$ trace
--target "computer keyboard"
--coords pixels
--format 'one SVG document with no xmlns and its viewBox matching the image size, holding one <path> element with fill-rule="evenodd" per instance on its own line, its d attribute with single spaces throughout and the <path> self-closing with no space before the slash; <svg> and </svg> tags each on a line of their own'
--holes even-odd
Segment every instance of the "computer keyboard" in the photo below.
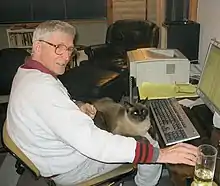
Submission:
<svg viewBox="0 0 220 186">
<path fill-rule="evenodd" d="M 200 137 L 199 133 L 197 131 L 184 111 L 181 106 L 175 98 L 169 98 L 167 99 L 162 99 L 150 100 L 150 107 L 152 111 L 156 124 L 163 139 L 166 146 L 167 146 L 178 143 L 178 142 L 182 142 L 198 138 Z"/>
</svg>

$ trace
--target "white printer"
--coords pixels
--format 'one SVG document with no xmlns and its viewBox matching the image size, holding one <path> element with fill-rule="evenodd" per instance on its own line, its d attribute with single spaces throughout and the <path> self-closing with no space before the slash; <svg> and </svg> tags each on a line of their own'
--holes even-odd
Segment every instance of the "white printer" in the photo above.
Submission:
<svg viewBox="0 0 220 186">
<path fill-rule="evenodd" d="M 135 78 L 138 87 L 140 87 L 143 82 L 149 82 L 161 84 L 189 83 L 190 67 L 190 62 L 179 50 L 175 49 L 168 49 L 146 48 L 142 48 L 134 50 L 127 52 L 128 60 L 130 67 L 130 76 Z"/>
</svg>

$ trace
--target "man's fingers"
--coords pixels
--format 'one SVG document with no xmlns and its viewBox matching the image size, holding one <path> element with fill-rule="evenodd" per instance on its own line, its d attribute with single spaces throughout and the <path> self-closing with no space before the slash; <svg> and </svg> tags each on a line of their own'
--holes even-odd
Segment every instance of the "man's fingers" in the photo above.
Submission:
<svg viewBox="0 0 220 186">
<path fill-rule="evenodd" d="M 196 158 L 193 156 L 186 155 L 184 158 L 182 163 L 187 164 L 194 166 L 195 166 L 196 162 Z"/>
<path fill-rule="evenodd" d="M 186 151 L 179 151 L 177 155 L 178 159 L 179 159 L 179 163 L 187 164 L 191 163 L 189 164 L 194 166 L 196 162 L 196 158 L 197 159 L 195 155 L 191 153 L 189 153 Z"/>
<path fill-rule="evenodd" d="M 181 162 L 180 161 L 181 164 L 192 165 L 190 166 L 195 166 L 195 161 L 193 161 L 189 159 L 185 159 Z"/>
<path fill-rule="evenodd" d="M 197 158 L 194 154 L 192 154 L 185 152 L 184 157 L 194 162 L 196 162 Z"/>
<path fill-rule="evenodd" d="M 178 151 L 192 155 L 195 157 L 197 156 L 197 150 L 187 148 L 183 147 L 179 147 L 181 148 L 178 148 Z"/>
<path fill-rule="evenodd" d="M 190 154 L 194 154 L 192 155 L 197 156 L 198 152 L 198 148 L 192 145 L 184 143 L 180 143 L 175 145 L 171 148 L 171 150 L 175 150 L 176 152 L 176 150 L 180 152 L 184 152 Z"/>
<path fill-rule="evenodd" d="M 96 108 L 92 105 L 87 103 L 86 106 L 87 111 L 94 115 L 95 113 L 96 115 Z"/>
<path fill-rule="evenodd" d="M 179 143 L 178 145 L 189 149 L 197 151 L 198 149 L 199 148 L 195 146 L 190 144 L 184 143 Z"/>
<path fill-rule="evenodd" d="M 94 119 L 95 115 L 90 113 L 88 113 L 89 116 L 93 119 Z"/>
<path fill-rule="evenodd" d="M 91 107 L 91 113 L 96 114 L 96 109 L 92 104 Z"/>
</svg>

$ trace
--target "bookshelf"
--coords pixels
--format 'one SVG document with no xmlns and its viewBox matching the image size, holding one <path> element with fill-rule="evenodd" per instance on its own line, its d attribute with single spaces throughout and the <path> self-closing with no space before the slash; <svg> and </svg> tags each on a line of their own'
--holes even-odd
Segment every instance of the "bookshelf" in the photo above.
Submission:
<svg viewBox="0 0 220 186">
<path fill-rule="evenodd" d="M 18 48 L 31 49 L 32 47 L 32 41 L 33 33 L 34 29 L 29 29 L 23 28 L 17 29 L 13 28 L 9 28 L 8 30 L 7 28 L 7 33 L 9 48 Z"/>
</svg>

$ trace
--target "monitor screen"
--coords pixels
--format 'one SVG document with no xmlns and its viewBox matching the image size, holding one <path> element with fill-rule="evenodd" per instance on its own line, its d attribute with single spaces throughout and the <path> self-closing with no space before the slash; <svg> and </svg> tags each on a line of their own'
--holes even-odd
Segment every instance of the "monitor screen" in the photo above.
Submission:
<svg viewBox="0 0 220 186">
<path fill-rule="evenodd" d="M 198 93 L 200 97 L 204 102 L 210 109 L 213 112 L 217 111 L 216 112 L 220 114 L 220 44 L 216 41 L 212 41 L 209 46 L 205 61 L 204 67 L 202 73 L 198 87 Z"/>
</svg>

